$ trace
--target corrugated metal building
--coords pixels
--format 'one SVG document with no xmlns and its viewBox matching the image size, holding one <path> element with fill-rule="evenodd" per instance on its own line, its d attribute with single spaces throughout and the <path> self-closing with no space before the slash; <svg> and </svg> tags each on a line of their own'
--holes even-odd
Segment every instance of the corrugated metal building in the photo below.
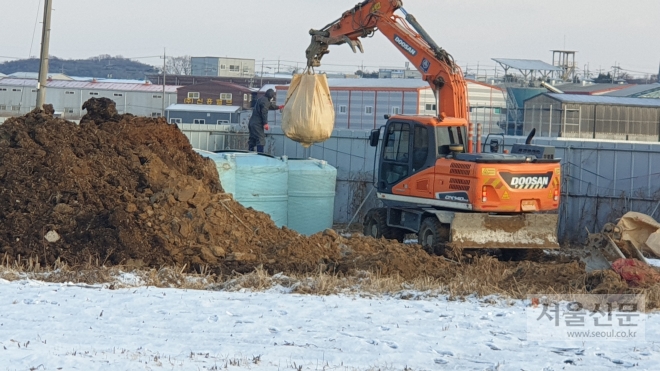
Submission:
<svg viewBox="0 0 660 371">
<path fill-rule="evenodd" d="M 524 132 L 528 133 L 532 128 L 536 128 L 538 136 L 553 137 L 586 138 L 616 140 L 645 141 L 656 142 L 660 140 L 660 99 L 654 99 L 564 94 L 545 93 L 526 100 L 524 106 Z"/>
<path fill-rule="evenodd" d="M 226 82 L 212 81 L 199 84 L 186 86 L 178 88 L 177 103 L 182 104 L 222 105 L 231 106 L 238 106 L 246 109 L 250 108 L 250 104 L 252 97 L 252 90 L 240 85 Z"/>
<path fill-rule="evenodd" d="M 216 125 L 240 124 L 245 120 L 249 111 L 244 111 L 238 106 L 219 106 L 207 105 L 185 104 L 174 104 L 166 107 L 166 116 L 169 123 L 184 124 Z"/>
<path fill-rule="evenodd" d="M 56 112 L 64 118 L 74 120 L 80 119 L 85 112 L 82 108 L 83 103 L 90 98 L 98 98 L 105 97 L 114 100 L 119 113 L 129 113 L 140 116 L 160 117 L 162 112 L 163 98 L 165 102 L 165 106 L 176 102 L 176 90 L 179 86 L 165 86 L 165 96 L 163 97 L 163 87 L 149 83 L 136 84 L 132 83 L 115 83 L 53 80 L 47 82 L 46 97 L 46 103 L 52 104 Z M 0 116 L 13 116 L 24 115 L 36 107 L 37 80 L 4 78 L 0 80 Z"/>
<path fill-rule="evenodd" d="M 370 130 L 384 124 L 384 114 L 436 115 L 436 104 L 434 95 L 428 83 L 419 79 L 328 79 L 330 89 L 335 110 L 335 127 L 339 129 L 344 128 L 349 129 Z M 506 106 L 503 90 L 493 86 L 468 80 L 468 95 L 472 121 L 484 123 L 486 130 L 491 126 L 495 132 L 500 130 L 497 124 Z M 277 105 L 284 104 L 288 90 L 288 86 L 278 86 Z M 279 125 L 281 120 L 281 114 L 277 111 L 271 111 L 269 121 Z"/>
</svg>

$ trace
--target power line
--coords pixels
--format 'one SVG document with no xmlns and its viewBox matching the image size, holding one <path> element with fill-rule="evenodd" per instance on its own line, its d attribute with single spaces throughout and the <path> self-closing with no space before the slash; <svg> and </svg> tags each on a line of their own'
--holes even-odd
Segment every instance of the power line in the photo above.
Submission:
<svg viewBox="0 0 660 371">
<path fill-rule="evenodd" d="M 38 1 L 37 14 L 35 20 L 35 24 L 33 30 L 33 34 L 32 36 L 30 50 L 28 56 L 31 56 L 32 54 L 32 50 L 34 42 L 34 38 L 36 33 L 37 26 L 40 12 L 39 12 L 41 5 L 41 0 Z"/>
</svg>

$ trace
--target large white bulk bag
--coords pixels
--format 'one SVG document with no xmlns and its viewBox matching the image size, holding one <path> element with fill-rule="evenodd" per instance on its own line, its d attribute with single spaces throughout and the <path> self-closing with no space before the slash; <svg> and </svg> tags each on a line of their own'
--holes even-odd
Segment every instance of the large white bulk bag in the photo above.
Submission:
<svg viewBox="0 0 660 371">
<path fill-rule="evenodd" d="M 284 133 L 288 138 L 301 143 L 304 147 L 308 147 L 314 143 L 322 142 L 330 138 L 334 127 L 335 113 L 326 76 L 322 74 L 320 75 L 305 73 L 294 75 L 288 91 L 282 115 L 282 128 Z"/>
</svg>

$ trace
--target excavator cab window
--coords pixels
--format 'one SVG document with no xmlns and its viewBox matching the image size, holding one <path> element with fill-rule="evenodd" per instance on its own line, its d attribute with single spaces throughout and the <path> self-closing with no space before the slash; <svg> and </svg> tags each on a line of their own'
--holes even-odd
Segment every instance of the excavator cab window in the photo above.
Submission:
<svg viewBox="0 0 660 371">
<path fill-rule="evenodd" d="M 419 125 L 415 125 L 414 129 L 413 144 L 413 160 L 412 164 L 413 172 L 420 170 L 425 164 L 428 157 L 429 147 L 429 131 L 428 127 L 423 126 Z"/>
<path fill-rule="evenodd" d="M 381 167 L 381 178 L 389 185 L 396 183 L 409 175 L 410 161 L 410 125 L 407 123 L 393 123 L 388 126 L 385 141 L 385 146 L 383 150 L 383 161 Z"/>
<path fill-rule="evenodd" d="M 450 146 L 457 144 L 463 145 L 465 147 L 466 145 L 464 141 L 465 135 L 463 127 L 457 126 L 450 126 L 446 127 L 436 127 L 436 141 L 438 148 L 438 157 L 445 157 L 451 153 Z"/>
</svg>

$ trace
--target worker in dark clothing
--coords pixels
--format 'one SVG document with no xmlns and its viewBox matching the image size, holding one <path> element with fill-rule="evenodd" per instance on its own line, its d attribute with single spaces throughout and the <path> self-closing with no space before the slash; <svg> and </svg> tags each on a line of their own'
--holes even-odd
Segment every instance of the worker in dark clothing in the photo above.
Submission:
<svg viewBox="0 0 660 371">
<path fill-rule="evenodd" d="M 273 100 L 275 96 L 275 91 L 272 89 L 268 89 L 264 96 L 263 96 L 256 101 L 254 105 L 253 112 L 248 125 L 249 133 L 249 139 L 248 143 L 249 151 L 256 151 L 263 154 L 265 142 L 265 135 L 264 130 L 269 130 L 268 122 L 268 110 L 274 110 L 283 109 L 284 106 L 277 106 Z"/>
</svg>

